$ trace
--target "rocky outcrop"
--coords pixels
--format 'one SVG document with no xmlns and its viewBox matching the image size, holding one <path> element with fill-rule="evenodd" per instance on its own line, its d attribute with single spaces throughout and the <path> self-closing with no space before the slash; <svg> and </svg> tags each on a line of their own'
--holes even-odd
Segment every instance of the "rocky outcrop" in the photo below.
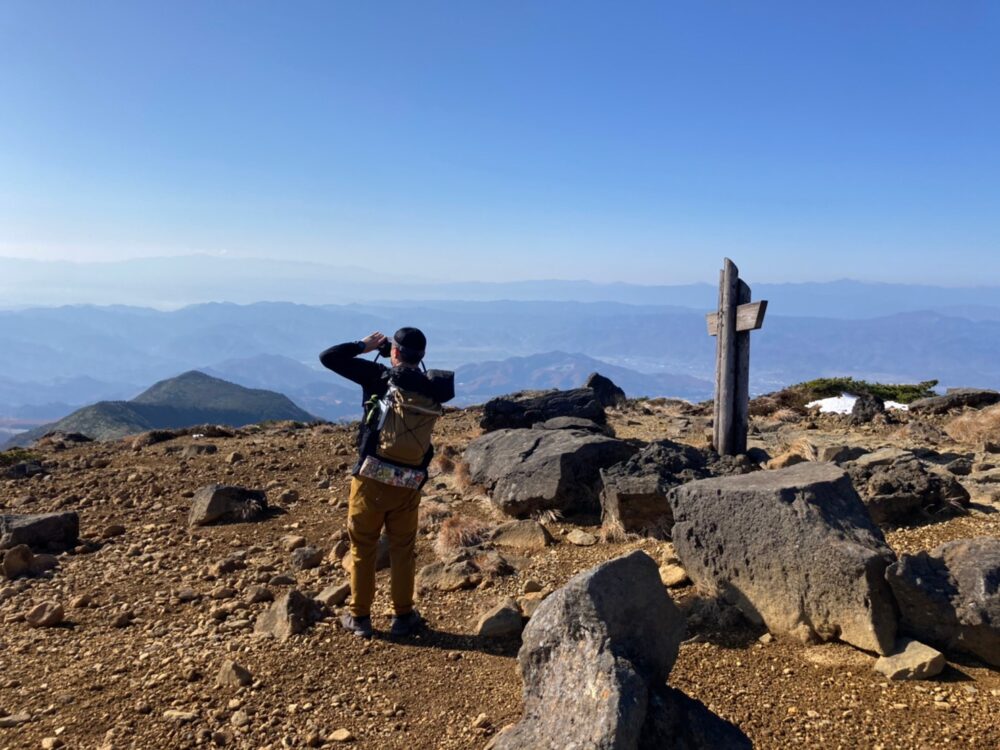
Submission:
<svg viewBox="0 0 1000 750">
<path fill-rule="evenodd" d="M 611 407 L 618 406 L 626 402 L 627 399 L 624 390 L 618 386 L 610 379 L 596 372 L 590 375 L 585 383 L 585 387 L 593 390 L 597 399 L 602 406 L 607 407 Z"/>
<path fill-rule="evenodd" d="M 917 400 L 909 404 L 908 410 L 914 414 L 942 414 L 962 408 L 983 408 L 1000 402 L 1000 392 L 984 389 L 962 388 L 948 389 L 945 395 L 935 396 Z"/>
<path fill-rule="evenodd" d="M 673 540 L 677 554 L 692 581 L 706 594 L 720 596 L 737 607 L 752 621 L 765 624 L 772 633 L 790 635 L 805 641 L 824 641 L 837 638 L 866 650 L 887 653 L 894 645 L 897 621 L 893 598 L 884 577 L 886 568 L 896 559 L 878 527 L 874 525 L 846 474 L 835 465 L 809 462 L 783 469 L 733 477 L 696 481 L 671 490 L 669 497 L 674 516 Z"/>
<path fill-rule="evenodd" d="M 472 482 L 487 489 L 493 504 L 509 516 L 522 517 L 539 511 L 556 510 L 567 513 L 596 510 L 598 504 L 599 472 L 631 456 L 638 449 L 629 443 L 604 436 L 576 430 L 553 430 L 509 429 L 489 433 L 472 442 L 464 453 Z"/>
<path fill-rule="evenodd" d="M 919 639 L 946 649 L 971 654 L 994 666 L 1000 666 L 1000 539 L 988 536 L 949 542 L 929 551 L 911 555 L 905 554 L 887 570 L 887 578 L 898 603 L 901 617 L 901 629 Z"/>
<path fill-rule="evenodd" d="M 266 492 L 235 486 L 214 484 L 200 488 L 192 499 L 188 520 L 190 527 L 216 523 L 253 521 L 263 516 L 267 510 Z"/>
<path fill-rule="evenodd" d="M 665 440 L 652 443 L 627 460 L 601 472 L 602 480 L 601 500 L 603 529 L 609 534 L 638 533 L 662 537 L 669 536 L 674 519 L 666 496 L 669 489 L 680 484 L 709 476 L 706 454 L 693 447 Z"/>
<path fill-rule="evenodd" d="M 480 426 L 484 431 L 489 432 L 500 429 L 526 428 L 540 422 L 559 417 L 569 417 L 586 419 L 599 424 L 605 424 L 607 420 L 604 408 L 593 390 L 589 388 L 534 392 L 525 392 L 496 398 L 489 401 L 484 405 Z"/>
<path fill-rule="evenodd" d="M 566 748 L 570 747 L 620 749 L 666 747 L 750 747 L 744 736 L 736 729 L 664 684 L 677 656 L 684 620 L 660 583 L 656 563 L 643 552 L 635 552 L 579 574 L 540 604 L 524 630 L 518 662 L 523 681 L 524 714 L 520 722 L 497 738 L 495 750 Z M 724 740 L 713 745 L 695 740 L 698 735 Z"/>
<path fill-rule="evenodd" d="M 950 474 L 943 472 L 931 472 L 912 452 L 890 449 L 866 455 L 848 467 L 848 473 L 874 521 L 881 525 L 897 524 L 913 519 L 916 515 L 956 510 L 968 505 L 970 498 L 968 491 Z"/>
<path fill-rule="evenodd" d="M 79 515 L 75 512 L 60 512 L 58 513 L 15 515 L 0 515 L 0 549 L 8 549 L 22 544 L 35 549 L 50 549 L 59 550 L 73 548 L 79 542 Z"/>
</svg>

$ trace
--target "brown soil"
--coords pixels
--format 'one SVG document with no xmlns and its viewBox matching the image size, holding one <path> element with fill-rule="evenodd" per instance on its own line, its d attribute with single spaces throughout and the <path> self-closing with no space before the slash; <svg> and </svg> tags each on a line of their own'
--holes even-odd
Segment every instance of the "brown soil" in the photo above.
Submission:
<svg viewBox="0 0 1000 750">
<path fill-rule="evenodd" d="M 186 438 L 133 451 L 127 441 L 44 451 L 54 466 L 49 478 L 0 482 L 0 508 L 22 512 L 79 509 L 83 536 L 95 540 L 110 523 L 127 529 L 91 554 L 65 554 L 52 578 L 22 579 L 9 585 L 15 593 L 0 605 L 0 716 L 28 712 L 31 722 L 0 730 L 0 748 L 41 748 L 43 738 L 58 737 L 70 748 L 178 748 L 216 745 L 253 748 L 317 745 L 336 729 L 348 729 L 361 749 L 481 748 L 493 732 L 519 717 L 521 684 L 516 669 L 517 642 L 488 642 L 472 635 L 477 616 L 504 596 L 517 594 L 528 577 L 555 588 L 579 571 L 638 547 L 658 558 L 663 542 L 640 540 L 578 548 L 562 539 L 575 525 L 560 521 L 547 524 L 558 543 L 526 560 L 516 575 L 491 579 L 473 591 L 425 594 L 418 603 L 432 629 L 407 643 L 380 636 L 366 644 L 326 621 L 283 644 L 253 637 L 252 622 L 268 604 L 243 604 L 247 590 L 291 569 L 281 537 L 294 533 L 327 550 L 344 526 L 353 430 L 345 427 L 283 428 L 279 426 L 224 439 Z M 874 657 L 839 643 L 808 647 L 786 641 L 760 642 L 761 632 L 744 625 L 714 628 L 709 623 L 683 646 L 669 681 L 741 727 L 759 748 L 938 748 L 945 745 L 1000 748 L 1000 673 L 971 660 L 952 660 L 941 678 L 919 683 L 890 683 L 872 669 Z M 273 503 L 286 488 L 299 491 L 298 502 L 277 502 L 282 512 L 262 522 L 187 529 L 188 493 L 214 481 L 265 488 Z M 800 438 L 878 445 L 906 441 L 896 425 L 850 430 L 836 417 L 822 417 L 809 424 L 759 422 L 753 444 L 775 453 Z M 973 514 L 887 533 L 897 551 L 926 549 L 953 538 L 1000 534 L 1000 515 L 991 492 L 975 486 Z M 634 403 L 611 415 L 619 435 L 649 439 L 669 436 L 704 445 L 704 417 L 671 403 Z M 450 469 L 432 480 L 425 495 L 445 501 L 452 512 L 498 523 L 483 496 L 464 485 Z M 461 449 L 476 432 L 476 410 L 452 412 L 441 422 L 437 443 Z M 51 599 L 66 606 L 67 623 L 55 629 L 30 629 L 22 617 L 32 604 Z M 326 562 L 316 570 L 293 573 L 301 590 L 314 593 L 346 578 L 338 563 Z M 224 659 L 232 659 L 253 673 L 252 688 L 217 688 L 215 677 Z M 181 459 L 167 447 L 195 441 L 217 443 L 219 453 Z M 208 569 L 236 551 L 244 551 L 248 568 L 216 577 Z M 418 542 L 419 566 L 436 560 L 432 530 Z M 691 588 L 671 592 L 684 608 L 698 605 Z M 185 723 L 163 717 L 168 709 L 196 714 Z M 387 573 L 381 573 L 377 608 L 386 606 Z M 185 604 L 176 598 L 181 589 L 193 589 L 201 598 Z M 123 609 L 135 615 L 129 626 L 112 626 Z M 93 604 L 73 609 L 70 601 L 86 593 Z M 386 631 L 389 615 L 380 609 L 374 625 Z M 230 465 L 225 457 L 236 450 L 247 460 Z M 227 587 L 236 591 L 235 598 L 212 599 Z M 329 472 L 330 489 L 316 487 Z M 288 587 L 269 586 L 277 595 Z"/>
</svg>

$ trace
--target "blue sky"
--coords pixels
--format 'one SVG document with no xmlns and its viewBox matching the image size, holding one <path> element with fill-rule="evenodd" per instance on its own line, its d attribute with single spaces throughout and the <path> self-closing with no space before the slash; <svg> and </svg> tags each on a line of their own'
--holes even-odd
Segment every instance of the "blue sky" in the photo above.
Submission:
<svg viewBox="0 0 1000 750">
<path fill-rule="evenodd" d="M 712 280 L 725 254 L 760 281 L 839 279 L 1000 284 L 1000 13 L 987 2 L 463 2 L 64 2 L 0 0 L 0 255 L 90 260 L 197 253 L 290 258 L 377 267 L 441 280 L 559 278 L 665 283 Z"/>
</svg>

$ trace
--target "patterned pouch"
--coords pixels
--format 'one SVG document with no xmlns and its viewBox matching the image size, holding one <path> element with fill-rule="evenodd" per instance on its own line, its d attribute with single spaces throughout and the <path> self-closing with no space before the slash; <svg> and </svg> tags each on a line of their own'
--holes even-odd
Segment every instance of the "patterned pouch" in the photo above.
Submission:
<svg viewBox="0 0 1000 750">
<path fill-rule="evenodd" d="M 373 456 L 367 456 L 362 463 L 358 472 L 359 476 L 366 477 L 387 485 L 412 489 L 419 489 L 426 479 L 426 472 L 418 469 L 400 467 L 381 460 Z"/>
</svg>

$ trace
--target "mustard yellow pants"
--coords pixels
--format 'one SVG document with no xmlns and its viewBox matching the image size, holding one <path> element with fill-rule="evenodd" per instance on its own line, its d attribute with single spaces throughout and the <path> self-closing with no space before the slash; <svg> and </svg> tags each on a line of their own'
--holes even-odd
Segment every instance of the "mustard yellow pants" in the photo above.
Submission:
<svg viewBox="0 0 1000 750">
<path fill-rule="evenodd" d="M 348 516 L 348 532 L 351 545 L 352 562 L 351 587 L 352 594 L 351 611 L 355 617 L 370 616 L 375 593 L 376 554 L 379 537 L 384 526 L 390 545 L 391 577 L 391 596 L 395 613 L 401 615 L 411 612 L 414 606 L 415 547 L 421 491 L 388 485 L 363 477 L 354 477 L 351 486 Z"/>
</svg>

